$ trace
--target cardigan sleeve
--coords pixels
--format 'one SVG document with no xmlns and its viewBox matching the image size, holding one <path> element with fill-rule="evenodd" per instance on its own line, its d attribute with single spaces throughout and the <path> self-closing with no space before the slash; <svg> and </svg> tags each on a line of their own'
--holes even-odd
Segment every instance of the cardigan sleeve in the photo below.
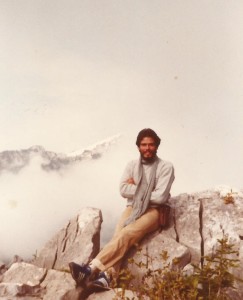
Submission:
<svg viewBox="0 0 243 300">
<path fill-rule="evenodd" d="M 156 206 L 160 205 L 164 203 L 169 199 L 170 195 L 170 190 L 173 182 L 175 178 L 174 173 L 174 169 L 173 165 L 169 162 L 166 162 L 159 171 L 159 174 L 157 182 L 155 188 L 151 194 L 150 205 L 154 205 Z"/>
<path fill-rule="evenodd" d="M 125 198 L 132 199 L 135 193 L 137 187 L 136 185 L 127 183 L 127 180 L 131 178 L 135 179 L 133 177 L 133 175 L 134 161 L 132 161 L 128 163 L 122 176 L 120 182 L 120 192 L 121 196 Z"/>
</svg>

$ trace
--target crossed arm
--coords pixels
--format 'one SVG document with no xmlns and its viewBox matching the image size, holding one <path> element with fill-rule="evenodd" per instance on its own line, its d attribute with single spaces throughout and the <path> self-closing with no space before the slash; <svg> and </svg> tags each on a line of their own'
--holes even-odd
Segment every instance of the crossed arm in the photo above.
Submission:
<svg viewBox="0 0 243 300">
<path fill-rule="evenodd" d="M 158 173 L 156 181 L 156 185 L 151 195 L 150 204 L 153 205 L 160 205 L 166 202 L 170 196 L 170 190 L 175 177 L 174 174 L 174 169 L 172 164 L 168 162 L 163 162 L 158 168 Z M 125 198 L 132 199 L 136 191 L 137 185 L 136 178 L 133 177 L 134 163 L 133 165 L 131 161 L 127 166 L 121 180 L 120 187 L 120 191 L 121 195 Z"/>
</svg>

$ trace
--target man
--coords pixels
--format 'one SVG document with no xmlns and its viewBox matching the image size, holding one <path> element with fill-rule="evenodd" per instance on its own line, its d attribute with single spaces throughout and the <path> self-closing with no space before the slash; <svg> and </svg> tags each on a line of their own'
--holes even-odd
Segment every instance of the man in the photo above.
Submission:
<svg viewBox="0 0 243 300">
<path fill-rule="evenodd" d="M 151 129 L 146 128 L 139 132 L 137 137 L 136 144 L 140 153 L 140 159 L 131 161 L 127 166 L 121 179 L 120 190 L 122 197 L 127 198 L 127 206 L 120 219 L 115 230 L 113 237 L 110 241 L 88 265 L 79 265 L 73 262 L 69 264 L 72 276 L 78 285 L 82 284 L 86 280 L 92 278 L 94 274 L 98 274 L 94 283 L 94 285 L 108 288 L 110 281 L 109 274 L 116 272 L 118 273 L 121 261 L 124 255 L 134 244 L 139 242 L 145 235 L 159 228 L 159 212 L 158 208 L 163 204 L 167 202 L 170 196 L 170 191 L 174 178 L 174 169 L 172 164 L 157 157 L 157 150 L 160 144 L 160 139 L 155 132 Z"/>
</svg>

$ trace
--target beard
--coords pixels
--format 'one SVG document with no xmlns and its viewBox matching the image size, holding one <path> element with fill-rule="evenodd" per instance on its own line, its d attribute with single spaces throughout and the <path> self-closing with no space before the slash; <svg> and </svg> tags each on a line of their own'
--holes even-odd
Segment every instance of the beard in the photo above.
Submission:
<svg viewBox="0 0 243 300">
<path fill-rule="evenodd" d="M 145 153 L 141 151 L 139 151 L 140 153 L 140 157 L 141 155 L 142 160 L 146 161 L 147 163 L 152 162 L 153 162 L 157 155 L 157 150 L 153 151 L 146 151 Z M 145 155 L 147 154 L 151 154 L 149 156 Z"/>
</svg>

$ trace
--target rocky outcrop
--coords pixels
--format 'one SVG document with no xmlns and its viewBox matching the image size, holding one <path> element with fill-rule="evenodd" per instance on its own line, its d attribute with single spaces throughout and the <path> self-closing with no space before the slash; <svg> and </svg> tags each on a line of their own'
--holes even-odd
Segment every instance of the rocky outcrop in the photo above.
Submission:
<svg viewBox="0 0 243 300">
<path fill-rule="evenodd" d="M 40 284 L 43 280 L 46 275 L 46 270 L 44 269 L 38 268 L 33 265 L 21 262 L 23 263 L 13 263 L 9 270 L 4 273 L 2 280 L 0 284 L 0 296 L 2 297 L 6 296 L 10 297 L 25 296 L 41 296 Z"/>
<path fill-rule="evenodd" d="M 1 269 L 5 268 L 5 272 L 2 276 L 0 286 L 0 299 L 18 299 L 24 296 L 24 299 L 41 299 L 46 300 L 61 299 L 64 294 L 71 289 L 75 289 L 75 284 L 69 272 L 65 272 L 68 270 L 68 262 L 72 261 L 81 262 L 87 262 L 95 256 L 99 250 L 100 244 L 100 232 L 102 220 L 101 210 L 93 208 L 83 208 L 77 216 L 68 222 L 39 252 L 34 260 L 30 263 L 22 262 L 18 256 L 15 257 L 10 267 L 7 271 L 5 264 L 1 263 Z"/>
<path fill-rule="evenodd" d="M 23 263 L 14 263 L 4 274 L 2 280 L 0 284 L 0 297 L 6 297 L 3 299 L 18 299 L 24 296 L 24 299 L 39 299 L 48 300 L 59 299 L 71 288 L 75 287 L 74 281 L 69 273 L 52 270 L 48 270 L 43 268 L 39 268 L 36 266 L 22 262 Z"/>
<path fill-rule="evenodd" d="M 102 220 L 102 216 L 100 210 L 93 208 L 84 208 L 77 216 L 71 220 L 49 241 L 47 243 L 32 262 L 35 265 L 43 268 L 61 270 L 67 270 L 69 261 L 74 261 L 78 263 L 82 262 L 86 263 L 92 259 L 98 252 L 100 247 L 100 232 Z"/>
<path fill-rule="evenodd" d="M 173 208 L 174 221 L 173 226 L 170 230 L 166 231 L 165 235 L 175 238 L 181 244 L 187 247 L 192 255 L 192 262 L 199 263 L 202 261 L 202 256 L 213 255 L 218 244 L 218 239 L 228 236 L 229 242 L 235 245 L 235 250 L 239 252 L 240 256 L 236 258 L 242 259 L 242 239 L 243 217 L 243 197 L 242 193 L 229 193 L 225 196 L 222 196 L 219 191 L 207 191 L 205 192 L 197 193 L 190 195 L 180 195 L 170 200 Z"/>
<path fill-rule="evenodd" d="M 138 286 L 145 270 L 134 263 L 129 265 L 128 261 L 134 260 L 151 269 L 163 268 L 164 263 L 159 254 L 166 252 L 169 257 L 165 262 L 172 268 L 183 268 L 190 271 L 190 262 L 200 265 L 203 261 L 204 255 L 211 255 L 215 253 L 218 241 L 227 235 L 230 243 L 234 244 L 235 248 L 239 255 L 232 253 L 231 257 L 239 259 L 239 268 L 232 270 L 239 277 L 243 279 L 243 197 L 242 192 L 236 193 L 229 192 L 223 195 L 219 190 L 190 194 L 184 194 L 171 198 L 170 203 L 172 208 L 171 221 L 169 228 L 160 232 L 156 232 L 146 237 L 139 245 L 139 251 L 135 248 L 131 249 L 123 261 L 123 266 L 127 266 L 136 277 L 133 284 Z M 3 274 L 0 285 L 0 299 L 22 299 L 34 299 L 81 300 L 82 290 L 75 288 L 75 284 L 71 277 L 70 273 L 66 272 L 68 262 L 73 260 L 77 262 L 88 262 L 99 251 L 99 236 L 102 219 L 100 210 L 91 208 L 86 208 L 76 217 L 69 222 L 58 234 L 49 241 L 30 264 L 23 262 L 16 262 L 6 271 L 5 264 L 0 264 L 0 268 Z M 88 299 L 113 299 L 118 290 L 90 295 Z M 236 291 L 228 290 L 233 300 L 243 299 L 243 285 L 238 285 Z M 136 299 L 132 292 L 126 291 L 128 297 Z"/>
<path fill-rule="evenodd" d="M 190 263 L 191 259 L 191 255 L 188 248 L 180 244 L 173 239 L 165 236 L 161 233 L 156 233 L 145 238 L 139 246 L 139 251 L 133 249 L 129 252 L 123 265 L 123 267 L 128 268 L 132 274 L 136 275 L 135 279 L 130 282 L 134 286 L 139 287 L 142 278 L 145 274 L 148 269 L 153 270 L 159 269 L 163 269 L 166 265 L 170 264 L 170 268 L 179 268 L 183 269 L 186 265 Z M 160 258 L 162 253 L 166 253 L 168 255 L 168 259 L 164 260 Z M 131 257 L 134 263 L 127 263 L 131 261 Z"/>
<path fill-rule="evenodd" d="M 129 269 L 137 277 L 131 283 L 139 288 L 140 280 L 148 269 L 152 269 L 163 268 L 165 264 L 169 264 L 171 268 L 175 267 L 173 261 L 176 261 L 176 267 L 184 268 L 186 265 L 187 273 L 190 268 L 189 262 L 200 266 L 203 261 L 203 257 L 213 255 L 218 245 L 218 241 L 227 235 L 229 243 L 234 244 L 234 250 L 240 254 L 232 253 L 228 258 L 239 259 L 239 267 L 231 270 L 237 278 L 243 279 L 243 236 L 242 232 L 243 224 L 243 196 L 242 192 L 233 192 L 229 189 L 227 193 L 222 193 L 221 190 L 210 190 L 192 194 L 182 194 L 169 200 L 172 208 L 170 225 L 168 229 L 164 230 L 160 233 L 156 233 L 145 238 L 139 246 L 139 251 L 133 250 L 129 252 L 123 265 Z M 232 299 L 243 299 L 243 285 L 236 281 L 237 292 L 233 295 Z M 169 257 L 164 263 L 160 256 L 165 250 Z M 128 261 L 135 261 L 135 263 L 128 263 Z M 139 267 L 137 263 L 141 262 Z M 140 266 L 147 266 L 145 268 Z"/>
</svg>

